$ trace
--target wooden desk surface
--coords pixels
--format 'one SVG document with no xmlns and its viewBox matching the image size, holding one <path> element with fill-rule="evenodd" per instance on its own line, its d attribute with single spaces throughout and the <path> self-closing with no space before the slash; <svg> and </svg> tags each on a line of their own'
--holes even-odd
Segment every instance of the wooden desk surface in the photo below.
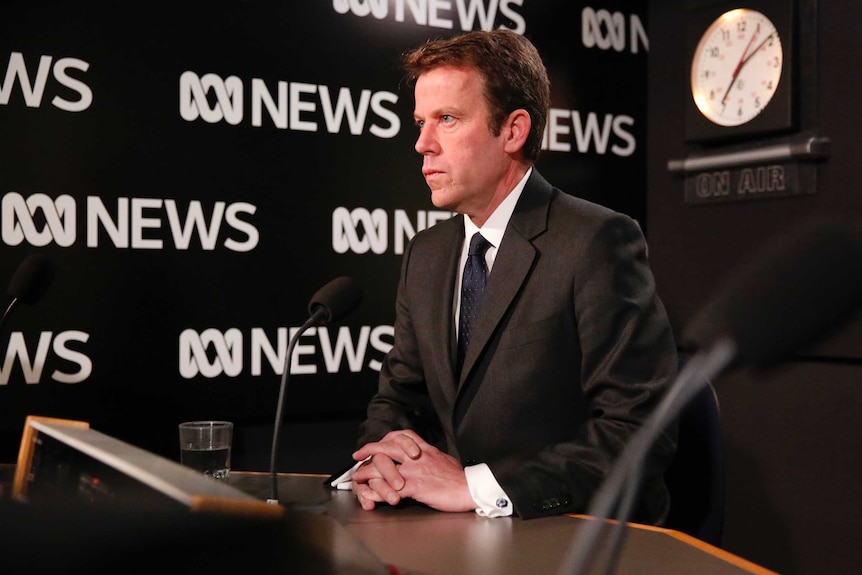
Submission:
<svg viewBox="0 0 862 575">
<path fill-rule="evenodd" d="M 580 526 L 591 519 L 585 517 L 561 516 L 527 520 L 516 518 L 486 519 L 471 513 L 441 513 L 419 505 L 405 505 L 394 508 L 382 507 L 370 512 L 360 509 L 352 492 L 328 489 L 323 483 L 324 475 L 279 474 L 278 485 L 280 503 L 286 507 L 329 515 L 385 562 L 398 568 L 402 574 L 430 575 L 485 574 L 557 574 Z M 687 574 L 710 575 L 775 574 L 750 562 L 679 532 L 647 526 L 633 526 L 628 531 L 616 574 L 660 575 Z M 265 499 L 269 496 L 270 478 L 268 473 L 231 472 L 230 484 L 256 497 Z"/>
<path fill-rule="evenodd" d="M 400 575 L 505 575 L 510 574 L 559 575 L 563 561 L 579 530 L 590 518 L 571 516 L 560 516 L 527 520 L 516 518 L 486 519 L 471 513 L 441 513 L 420 505 L 403 505 L 395 508 L 383 507 L 367 512 L 360 508 L 352 492 L 334 490 L 324 485 L 324 475 L 278 474 L 279 504 L 300 513 L 292 515 L 289 537 L 309 537 L 312 531 L 322 536 L 301 544 L 311 548 L 305 554 L 330 553 L 337 559 L 325 575 L 366 574 L 377 573 L 372 555 L 388 566 L 395 567 Z M 775 574 L 746 560 L 676 531 L 635 525 L 628 530 L 616 574 L 659 575 L 714 575 Z M 231 471 L 230 485 L 260 500 L 269 499 L 271 483 L 269 473 Z M 601 573 L 603 569 L 595 568 L 588 573 Z M 296 546 L 299 541 L 285 543 Z"/>
</svg>

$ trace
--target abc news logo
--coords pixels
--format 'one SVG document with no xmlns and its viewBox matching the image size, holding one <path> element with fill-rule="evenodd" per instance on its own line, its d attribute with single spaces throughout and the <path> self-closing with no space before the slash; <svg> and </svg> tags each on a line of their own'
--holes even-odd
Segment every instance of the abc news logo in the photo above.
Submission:
<svg viewBox="0 0 862 575">
<path fill-rule="evenodd" d="M 244 373 L 253 376 L 261 376 L 266 364 L 270 373 L 283 374 L 286 353 L 290 340 L 300 328 L 278 328 L 275 343 L 271 340 L 263 328 L 252 328 L 247 335 L 237 328 L 231 328 L 224 331 L 210 328 L 199 332 L 193 329 L 185 329 L 179 336 L 179 373 L 185 380 L 197 377 L 212 378 L 223 376 L 236 377 Z M 356 337 L 347 326 L 340 326 L 335 333 L 335 339 L 327 328 L 312 327 L 302 335 L 294 348 L 291 360 L 291 375 L 326 373 L 333 374 L 346 370 L 355 373 L 360 372 L 366 367 L 375 371 L 380 371 L 382 358 L 392 347 L 393 326 L 382 325 L 374 327 L 361 326 Z"/>
<path fill-rule="evenodd" d="M 393 138 L 399 133 L 401 125 L 398 115 L 388 107 L 398 103 L 398 95 L 387 91 L 360 90 L 358 95 L 345 86 L 335 90 L 323 85 L 277 81 L 274 94 L 262 79 L 254 78 L 250 84 L 251 125 L 258 128 L 263 125 L 264 109 L 275 128 L 319 133 L 321 126 L 329 133 L 341 133 L 346 125 L 350 135 L 361 135 L 366 131 L 379 138 Z M 246 86 L 236 75 L 223 78 L 211 72 L 202 76 L 187 70 L 180 77 L 180 116 L 190 122 L 200 119 L 211 124 L 222 122 L 237 126 L 244 120 Z M 214 95 L 213 102 L 208 99 L 208 95 Z"/>
<path fill-rule="evenodd" d="M 405 210 L 395 210 L 391 217 L 385 210 L 378 208 L 371 211 L 365 208 L 356 208 L 349 210 L 344 207 L 337 207 L 332 214 L 332 249 L 339 254 L 350 252 L 361 254 L 372 252 L 379 255 L 388 252 L 391 237 L 394 254 L 403 254 L 406 243 L 418 232 L 439 222 L 453 217 L 455 212 L 418 210 L 415 222 L 410 220 Z"/>
<path fill-rule="evenodd" d="M 585 7 L 581 14 L 581 32 L 583 45 L 587 48 L 597 48 L 601 50 L 608 50 L 612 49 L 617 52 L 624 52 L 628 44 L 629 52 L 636 55 L 639 51 L 639 46 L 643 46 L 644 50 L 648 51 L 649 46 L 648 37 L 641 21 L 637 14 L 629 14 L 627 34 L 627 23 L 625 15 L 618 11 L 612 13 L 604 9 L 596 10 L 590 7 Z"/>
<path fill-rule="evenodd" d="M 253 250 L 259 243 L 259 231 L 246 219 L 255 214 L 257 206 L 244 202 L 229 203 L 216 201 L 210 211 L 205 210 L 200 200 L 191 200 L 183 210 L 174 199 L 140 198 L 118 198 L 113 214 L 99 197 L 89 196 L 86 202 L 86 213 L 82 219 L 86 222 L 86 247 L 99 248 L 100 238 L 106 237 L 117 248 L 142 249 L 162 249 L 167 241 L 158 235 L 168 238 L 177 250 L 187 250 L 195 237 L 203 250 L 215 250 L 219 244 L 230 251 L 245 252 Z M 78 207 L 74 198 L 68 195 L 61 195 L 54 199 L 40 192 L 26 197 L 16 192 L 9 192 L 3 196 L 0 206 L 0 236 L 5 245 L 16 246 L 24 243 L 41 248 L 52 243 L 62 247 L 70 247 L 78 241 L 79 220 L 77 216 Z"/>
<path fill-rule="evenodd" d="M 410 20 L 412 24 L 436 28 L 453 29 L 457 23 L 462 31 L 473 30 L 477 24 L 483 30 L 489 31 L 499 27 L 506 27 L 522 35 L 526 29 L 525 19 L 513 6 L 521 7 L 524 0 L 457 0 L 445 2 L 417 2 L 381 0 L 332 0 L 333 10 L 340 15 L 352 14 L 357 17 L 371 16 L 378 20 L 390 19 L 400 23 Z"/>
</svg>

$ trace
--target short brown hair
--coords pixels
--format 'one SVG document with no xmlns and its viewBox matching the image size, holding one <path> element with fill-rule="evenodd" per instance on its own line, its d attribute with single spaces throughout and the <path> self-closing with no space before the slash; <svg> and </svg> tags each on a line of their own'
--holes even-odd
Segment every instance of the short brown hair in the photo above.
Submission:
<svg viewBox="0 0 862 575">
<path fill-rule="evenodd" d="M 466 67 L 477 70 L 484 79 L 485 86 L 484 93 L 489 106 L 489 128 L 494 135 L 498 135 L 503 123 L 510 113 L 517 109 L 525 109 L 531 117 L 531 130 L 524 145 L 523 154 L 528 161 L 536 162 L 540 151 L 550 103 L 550 84 L 546 69 L 536 48 L 528 39 L 510 30 L 499 29 L 492 31 L 472 31 L 446 39 L 430 40 L 418 48 L 403 55 L 402 62 L 407 81 L 412 85 L 421 74 L 442 66 Z"/>
</svg>

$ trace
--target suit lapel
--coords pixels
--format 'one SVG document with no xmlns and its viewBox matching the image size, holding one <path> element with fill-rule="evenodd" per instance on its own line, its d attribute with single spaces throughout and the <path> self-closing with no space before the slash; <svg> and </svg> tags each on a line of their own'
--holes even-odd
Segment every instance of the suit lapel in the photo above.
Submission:
<svg viewBox="0 0 862 575">
<path fill-rule="evenodd" d="M 459 382 L 459 395 L 463 388 L 477 359 L 489 342 L 495 330 L 528 276 L 536 257 L 536 251 L 531 240 L 546 230 L 548 208 L 553 189 L 535 169 L 527 182 L 506 229 L 489 278 L 481 311 L 471 334 L 471 342 L 466 354 Z"/>
<path fill-rule="evenodd" d="M 456 274 L 460 258 L 460 248 L 464 237 L 462 216 L 436 224 L 442 231 L 428 251 L 435 256 L 429 263 L 430 272 L 425 279 L 428 284 L 422 291 L 429 294 L 441 294 L 441 296 L 428 298 L 423 304 L 427 308 L 420 313 L 427 318 L 435 335 L 432 348 L 432 365 L 426 368 L 436 370 L 437 379 L 444 394 L 450 404 L 455 403 L 456 385 L 454 370 L 457 345 L 457 341 L 454 324 L 454 294 Z"/>
</svg>

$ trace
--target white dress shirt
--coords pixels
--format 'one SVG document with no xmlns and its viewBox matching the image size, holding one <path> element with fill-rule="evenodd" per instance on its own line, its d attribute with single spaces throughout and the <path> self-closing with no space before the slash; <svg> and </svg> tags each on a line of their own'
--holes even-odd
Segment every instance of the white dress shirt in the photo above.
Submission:
<svg viewBox="0 0 862 575">
<path fill-rule="evenodd" d="M 480 229 L 467 216 L 463 217 L 465 229 L 465 239 L 460 260 L 459 275 L 455 288 L 455 303 L 454 318 L 456 329 L 459 327 L 460 289 L 464 266 L 468 255 L 469 240 L 477 230 L 491 245 L 485 253 L 488 277 L 490 277 L 497 252 L 515 206 L 532 171 L 531 167 L 522 179 L 491 215 Z M 482 516 L 493 517 L 504 517 L 513 515 L 513 507 L 509 498 L 497 481 L 487 464 L 482 463 L 464 468 L 470 493 L 477 505 L 476 513 Z"/>
</svg>

